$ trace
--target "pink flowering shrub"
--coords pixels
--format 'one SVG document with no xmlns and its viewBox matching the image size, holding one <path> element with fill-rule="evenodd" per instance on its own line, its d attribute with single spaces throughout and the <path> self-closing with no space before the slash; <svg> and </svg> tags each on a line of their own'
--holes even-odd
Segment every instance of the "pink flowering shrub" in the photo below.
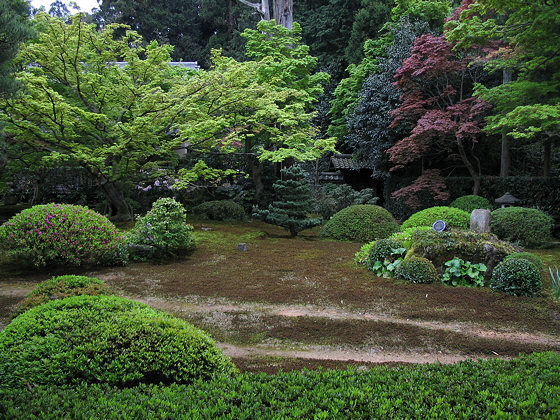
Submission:
<svg viewBox="0 0 560 420">
<path fill-rule="evenodd" d="M 76 266 L 92 264 L 113 265 L 126 262 L 126 258 L 123 237 L 112 223 L 105 217 L 86 207 L 75 205 L 50 203 L 45 205 L 38 205 L 22 211 L 0 226 L 0 247 L 13 255 L 20 257 L 37 267 L 56 265 L 65 265 Z"/>
</svg>

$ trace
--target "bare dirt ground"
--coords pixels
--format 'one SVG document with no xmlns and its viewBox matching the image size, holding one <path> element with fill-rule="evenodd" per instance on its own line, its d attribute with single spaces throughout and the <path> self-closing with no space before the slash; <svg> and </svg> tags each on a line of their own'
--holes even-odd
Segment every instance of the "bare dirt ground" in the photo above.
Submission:
<svg viewBox="0 0 560 420">
<path fill-rule="evenodd" d="M 238 224 L 213 222 L 195 225 L 199 244 L 193 253 L 181 260 L 159 264 L 140 263 L 122 267 L 91 270 L 83 273 L 100 278 L 115 288 L 117 294 L 135 299 L 185 319 L 210 333 L 241 370 L 273 372 L 281 369 L 361 367 L 379 363 L 396 364 L 439 362 L 451 364 L 460 360 L 495 357 L 507 358 L 534 351 L 560 351 L 560 303 L 553 301 L 546 284 L 544 295 L 538 298 L 516 298 L 493 292 L 488 289 L 454 288 L 438 285 L 413 285 L 380 278 L 353 263 L 353 256 L 361 244 L 322 240 L 312 232 L 292 240 L 280 229 L 258 222 Z M 4 272 L 0 277 L 0 328 L 7 324 L 16 303 L 40 281 L 60 272 L 24 274 Z M 538 251 L 547 264 L 560 265 L 560 249 Z M 248 252 L 237 251 L 237 243 L 247 243 Z"/>
</svg>

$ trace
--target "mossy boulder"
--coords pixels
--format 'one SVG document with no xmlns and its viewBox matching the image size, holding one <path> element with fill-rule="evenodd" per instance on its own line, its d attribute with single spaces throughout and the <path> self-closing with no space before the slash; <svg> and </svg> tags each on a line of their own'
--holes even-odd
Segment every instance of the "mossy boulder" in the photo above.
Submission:
<svg viewBox="0 0 560 420">
<path fill-rule="evenodd" d="M 515 252 L 519 251 L 519 248 L 509 242 L 503 241 L 491 234 L 459 230 L 453 230 L 441 232 L 437 232 L 433 230 L 419 231 L 413 234 L 411 247 L 407 253 L 407 258 L 413 256 L 426 258 L 432 262 L 440 274 L 445 270 L 444 263 L 456 257 L 472 263 L 484 263 L 487 268 L 485 279 L 489 279 L 494 267 L 503 260 L 506 256 Z"/>
<path fill-rule="evenodd" d="M 76 296 L 47 303 L 33 308 L 17 317 L 0 332 L 0 377 L 4 386 L 41 385 L 80 385 L 86 383 L 103 383 L 120 387 L 132 386 L 141 383 L 177 383 L 188 384 L 200 379 L 208 379 L 219 373 L 230 373 L 235 371 L 234 366 L 206 333 L 183 320 L 156 310 L 144 304 L 114 296 Z"/>
<path fill-rule="evenodd" d="M 335 214 L 324 226 L 321 232 L 321 236 L 342 240 L 364 242 L 368 242 L 379 239 L 383 239 L 398 231 L 399 225 L 390 213 L 380 206 L 364 204 L 351 206 L 344 209 Z"/>
</svg>

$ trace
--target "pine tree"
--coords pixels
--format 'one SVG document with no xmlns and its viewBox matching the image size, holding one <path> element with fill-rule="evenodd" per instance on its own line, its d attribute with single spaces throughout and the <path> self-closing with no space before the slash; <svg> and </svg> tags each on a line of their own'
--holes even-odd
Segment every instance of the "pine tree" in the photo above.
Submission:
<svg viewBox="0 0 560 420">
<path fill-rule="evenodd" d="M 283 179 L 272 184 L 279 201 L 275 201 L 266 209 L 257 211 L 252 215 L 271 224 L 283 227 L 290 232 L 291 237 L 295 237 L 300 231 L 322 224 L 322 218 L 308 218 L 307 215 L 311 210 L 311 190 L 309 184 L 306 180 L 304 171 L 299 166 L 292 166 L 281 171 Z"/>
</svg>

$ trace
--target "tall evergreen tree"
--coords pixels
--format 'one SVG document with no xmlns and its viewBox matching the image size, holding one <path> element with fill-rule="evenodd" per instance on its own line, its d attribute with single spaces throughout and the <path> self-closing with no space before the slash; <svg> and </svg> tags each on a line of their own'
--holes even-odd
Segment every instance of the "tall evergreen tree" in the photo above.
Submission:
<svg viewBox="0 0 560 420">
<path fill-rule="evenodd" d="M 304 171 L 298 166 L 292 166 L 281 171 L 282 175 L 282 179 L 274 183 L 273 187 L 277 196 L 278 200 L 273 202 L 266 210 L 259 210 L 252 215 L 269 223 L 282 227 L 290 232 L 291 237 L 295 237 L 299 232 L 320 225 L 323 219 L 317 218 L 309 218 L 307 215 L 312 209 L 310 197 L 311 197 L 311 190 Z"/>
</svg>

